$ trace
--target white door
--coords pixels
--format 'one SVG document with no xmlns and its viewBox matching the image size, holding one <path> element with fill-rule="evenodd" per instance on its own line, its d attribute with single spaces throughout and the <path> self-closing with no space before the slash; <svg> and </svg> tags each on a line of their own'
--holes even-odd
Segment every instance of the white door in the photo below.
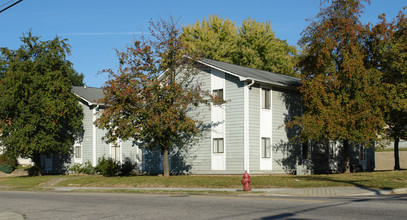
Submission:
<svg viewBox="0 0 407 220">
<path fill-rule="evenodd" d="M 225 170 L 225 157 L 224 138 L 213 138 L 212 141 L 212 170 Z"/>
</svg>

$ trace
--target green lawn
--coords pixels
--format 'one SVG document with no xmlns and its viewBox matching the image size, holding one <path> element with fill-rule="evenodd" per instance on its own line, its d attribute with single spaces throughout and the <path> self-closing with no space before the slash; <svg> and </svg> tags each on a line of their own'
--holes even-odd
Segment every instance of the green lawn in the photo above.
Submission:
<svg viewBox="0 0 407 220">
<path fill-rule="evenodd" d="M 383 149 L 375 149 L 375 152 L 394 152 L 394 149 L 390 148 L 387 148 Z M 399 151 L 407 151 L 407 148 L 399 148 Z"/>
<path fill-rule="evenodd" d="M 38 188 L 42 184 L 54 178 L 67 178 L 54 186 L 70 186 L 121 187 L 125 188 L 134 187 L 174 187 L 197 188 L 242 188 L 240 181 L 242 180 L 242 175 L 214 176 L 207 176 L 191 175 L 164 177 L 154 176 L 113 177 L 93 176 L 85 176 L 70 175 L 68 176 L 53 176 L 31 177 L 6 177 L 0 178 L 0 187 L 4 186 L 16 188 Z M 368 187 L 372 188 L 387 189 L 403 188 L 407 187 L 407 170 L 402 171 L 369 172 L 363 173 L 342 174 L 320 175 L 297 176 L 293 175 L 253 175 L 251 178 L 251 188 L 272 188 L 287 187 L 291 188 L 312 187 L 349 186 Z"/>
</svg>

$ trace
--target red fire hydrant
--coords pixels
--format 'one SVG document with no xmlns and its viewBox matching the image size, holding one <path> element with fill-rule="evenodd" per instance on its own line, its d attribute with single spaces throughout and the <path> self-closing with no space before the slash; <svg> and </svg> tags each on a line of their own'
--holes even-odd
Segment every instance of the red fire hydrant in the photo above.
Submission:
<svg viewBox="0 0 407 220">
<path fill-rule="evenodd" d="M 251 191 L 250 185 L 251 179 L 250 181 L 250 176 L 246 171 L 245 174 L 243 176 L 243 180 L 240 182 L 242 183 L 244 187 L 243 186 L 243 191 Z"/>
</svg>

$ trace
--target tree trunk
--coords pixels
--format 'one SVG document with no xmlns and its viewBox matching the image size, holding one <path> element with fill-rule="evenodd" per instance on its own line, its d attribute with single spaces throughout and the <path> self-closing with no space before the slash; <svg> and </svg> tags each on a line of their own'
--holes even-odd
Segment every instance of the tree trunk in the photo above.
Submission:
<svg viewBox="0 0 407 220">
<path fill-rule="evenodd" d="M 350 146 L 349 145 L 349 140 L 343 140 L 343 144 L 344 150 L 343 148 L 344 152 L 343 151 L 344 158 L 343 158 L 344 160 L 344 169 L 345 173 L 350 173 L 350 165 L 349 150 Z"/>
<path fill-rule="evenodd" d="M 394 155 L 395 163 L 394 170 L 400 170 L 399 155 L 399 138 L 394 138 Z"/>
<path fill-rule="evenodd" d="M 42 170 L 41 161 L 41 154 L 37 153 L 34 153 L 32 157 L 32 160 L 34 164 L 34 169 L 32 170 L 31 175 L 37 176 L 41 176 L 41 168 Z"/>
<path fill-rule="evenodd" d="M 163 155 L 163 162 L 164 174 L 162 174 L 166 177 L 170 176 L 169 167 L 169 162 L 168 155 L 169 151 L 168 150 L 164 150 Z"/>
</svg>

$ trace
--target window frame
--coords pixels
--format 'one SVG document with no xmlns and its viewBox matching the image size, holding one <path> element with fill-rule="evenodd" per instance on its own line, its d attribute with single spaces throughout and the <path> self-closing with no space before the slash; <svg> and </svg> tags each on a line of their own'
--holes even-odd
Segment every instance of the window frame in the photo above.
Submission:
<svg viewBox="0 0 407 220">
<path fill-rule="evenodd" d="M 114 145 L 116 144 L 110 144 L 110 157 L 114 160 L 118 162 L 120 162 L 121 154 L 120 156 L 120 151 L 121 147 L 120 144 Z M 113 156 L 114 154 L 114 158 Z"/>
<path fill-rule="evenodd" d="M 365 144 L 360 144 L 359 149 L 359 160 L 366 160 L 366 148 Z"/>
<path fill-rule="evenodd" d="M 75 145 L 74 148 L 74 154 L 75 158 L 80 159 L 82 158 L 82 146 L 80 145 Z M 79 147 L 79 151 L 78 149 Z"/>
<path fill-rule="evenodd" d="M 220 89 L 216 89 L 212 90 L 212 93 L 214 100 L 213 104 L 215 105 L 219 105 L 223 104 L 224 98 L 224 89 L 222 88 Z M 216 100 L 217 96 L 219 100 Z"/>
<path fill-rule="evenodd" d="M 265 88 L 261 88 L 261 94 L 262 104 L 261 102 L 262 106 L 261 105 L 262 109 L 269 110 L 271 109 L 271 89 Z"/>
<path fill-rule="evenodd" d="M 224 142 L 224 138 L 213 138 L 213 153 L 216 154 L 220 154 L 224 153 L 225 149 Z M 219 146 L 220 140 L 222 144 L 221 146 L 221 150 L 220 150 Z"/>
<path fill-rule="evenodd" d="M 261 158 L 271 158 L 271 138 L 267 137 L 262 137 L 261 140 Z"/>
</svg>

